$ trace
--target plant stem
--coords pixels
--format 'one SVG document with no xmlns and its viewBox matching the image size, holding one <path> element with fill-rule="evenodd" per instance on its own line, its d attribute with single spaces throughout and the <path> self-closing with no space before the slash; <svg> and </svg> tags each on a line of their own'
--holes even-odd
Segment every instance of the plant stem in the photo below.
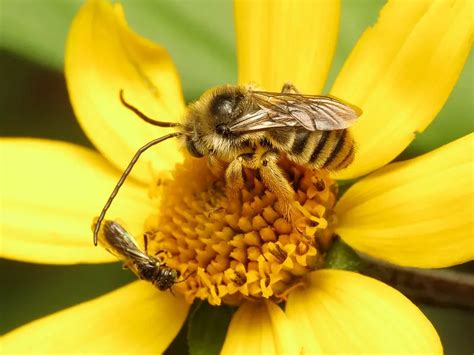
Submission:
<svg viewBox="0 0 474 355">
<path fill-rule="evenodd" d="M 474 310 L 474 274 L 467 272 L 461 272 L 448 269 L 423 269 L 403 267 L 391 264 L 364 256 L 361 256 L 366 264 L 360 271 L 361 273 L 379 280 L 397 289 L 413 301 L 416 302 L 446 307 L 451 307 Z"/>
</svg>

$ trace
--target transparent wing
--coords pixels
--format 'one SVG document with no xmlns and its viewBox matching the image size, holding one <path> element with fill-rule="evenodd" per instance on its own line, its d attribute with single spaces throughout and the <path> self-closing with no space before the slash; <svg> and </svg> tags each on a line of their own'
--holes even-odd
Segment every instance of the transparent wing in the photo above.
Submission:
<svg viewBox="0 0 474 355">
<path fill-rule="evenodd" d="M 99 243 L 107 250 L 118 258 L 125 261 L 133 260 L 142 263 L 146 263 L 150 261 L 150 257 L 145 254 L 138 246 L 133 236 L 126 231 L 121 225 L 113 221 L 106 220 L 103 224 L 103 232 L 99 234 Z"/>
<path fill-rule="evenodd" d="M 316 96 L 287 93 L 275 93 L 259 91 L 254 91 L 250 93 L 253 105 L 251 110 L 234 121 L 229 127 L 232 132 L 241 133 L 263 130 L 282 127 L 302 127 L 310 131 L 321 130 L 331 130 L 344 129 L 350 127 L 361 114 L 361 110 L 336 98 L 325 96 Z"/>
</svg>

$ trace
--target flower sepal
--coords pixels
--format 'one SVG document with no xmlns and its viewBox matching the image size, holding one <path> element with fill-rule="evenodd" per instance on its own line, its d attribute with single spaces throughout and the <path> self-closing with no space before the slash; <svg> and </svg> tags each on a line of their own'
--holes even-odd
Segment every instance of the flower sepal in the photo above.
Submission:
<svg viewBox="0 0 474 355">
<path fill-rule="evenodd" d="M 365 267 L 365 263 L 353 249 L 341 240 L 335 240 L 328 252 L 325 259 L 325 263 L 324 267 L 330 269 L 336 269 L 352 271 L 359 271 Z"/>
</svg>

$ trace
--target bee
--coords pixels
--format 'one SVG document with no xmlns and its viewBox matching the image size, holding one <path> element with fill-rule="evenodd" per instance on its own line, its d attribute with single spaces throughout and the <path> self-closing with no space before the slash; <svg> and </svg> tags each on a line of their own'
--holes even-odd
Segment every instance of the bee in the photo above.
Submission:
<svg viewBox="0 0 474 355">
<path fill-rule="evenodd" d="M 123 105 L 148 123 L 162 127 L 175 127 L 176 131 L 151 141 L 138 150 L 112 192 L 99 217 L 94 233 L 94 243 L 97 244 L 97 234 L 106 212 L 115 196 L 141 154 L 151 147 L 169 138 L 177 137 L 181 139 L 190 154 L 195 157 L 207 157 L 212 171 L 222 169 L 223 164 L 228 164 L 225 170 L 226 186 L 229 198 L 238 198 L 244 185 L 243 168 L 257 169 L 266 187 L 278 196 L 285 217 L 292 219 L 291 203 L 294 191 L 277 163 L 283 155 L 295 163 L 309 168 L 336 171 L 347 167 L 354 159 L 354 142 L 347 129 L 354 123 L 361 114 L 360 109 L 337 98 L 326 96 L 307 95 L 299 93 L 292 84 L 285 84 L 280 92 L 260 91 L 251 86 L 239 86 L 227 85 L 214 88 L 206 92 L 195 102 L 190 104 L 182 123 L 155 121 L 124 100 L 123 90 L 120 91 L 120 99 Z"/>
<path fill-rule="evenodd" d="M 103 223 L 103 232 L 98 235 L 98 242 L 108 251 L 124 262 L 124 267 L 129 269 L 139 278 L 150 282 L 160 290 L 165 290 L 169 289 L 176 283 L 180 275 L 179 271 L 172 269 L 165 264 L 154 257 L 146 254 L 147 240 L 145 236 L 145 253 L 140 249 L 132 235 L 127 232 L 120 224 L 114 221 L 106 220 Z"/>
</svg>

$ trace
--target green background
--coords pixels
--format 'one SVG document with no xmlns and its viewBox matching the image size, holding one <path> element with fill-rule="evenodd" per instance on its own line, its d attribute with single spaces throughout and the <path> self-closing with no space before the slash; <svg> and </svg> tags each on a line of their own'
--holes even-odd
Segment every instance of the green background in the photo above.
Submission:
<svg viewBox="0 0 474 355">
<path fill-rule="evenodd" d="M 62 73 L 64 45 L 69 25 L 82 0 L 0 0 L 0 80 L 1 136 L 27 136 L 65 140 L 88 146 L 92 146 L 78 126 L 69 103 L 64 78 Z M 237 72 L 232 6 L 230 1 L 207 0 L 181 1 L 123 0 L 125 12 L 132 28 L 142 35 L 160 43 L 170 51 L 181 75 L 185 96 L 188 101 L 197 98 L 205 89 L 219 84 L 236 82 Z M 121 270 L 118 264 L 98 265 L 56 266 L 37 265 L 1 260 L 0 274 L 2 287 L 0 333 L 4 333 L 30 321 L 108 292 L 134 279 L 130 273 Z M 444 108 L 432 125 L 423 133 L 418 135 L 413 144 L 401 155 L 401 159 L 421 154 L 473 131 L 473 57 L 471 53 L 460 79 Z M 375 22 L 383 1 L 361 0 L 343 0 L 340 39 L 327 87 L 331 84 L 351 49 L 365 28 Z M 470 333 L 474 327 L 474 312 L 423 306 L 422 310 L 431 319 L 441 336 L 447 354 L 473 353 L 474 341 Z M 186 350 L 183 331 L 169 352 L 178 354 Z"/>
</svg>

